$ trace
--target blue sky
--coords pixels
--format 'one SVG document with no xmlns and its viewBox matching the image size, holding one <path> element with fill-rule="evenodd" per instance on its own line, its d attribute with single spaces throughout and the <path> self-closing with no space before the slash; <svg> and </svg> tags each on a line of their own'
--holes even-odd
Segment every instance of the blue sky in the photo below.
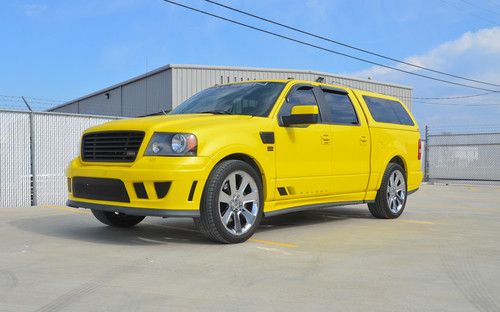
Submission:
<svg viewBox="0 0 500 312">
<path fill-rule="evenodd" d="M 0 13 L 0 34 L 3 43 L 0 52 L 0 95 L 23 95 L 36 98 L 68 100 L 124 80 L 169 63 L 178 63 L 308 69 L 351 75 L 413 86 L 416 97 L 435 97 L 477 94 L 481 91 L 450 86 L 383 70 L 311 48 L 298 45 L 207 17 L 167 4 L 160 0 L 56 1 L 33 1 L 4 1 Z M 370 1 L 270 0 L 239 1 L 219 0 L 233 6 L 354 45 L 437 69 L 500 84 L 500 1 L 488 0 L 374 0 Z M 456 101 L 426 100 L 435 103 L 460 104 L 455 106 L 414 103 L 414 112 L 421 125 L 444 126 L 471 126 L 499 124 L 500 104 L 500 95 L 496 94 Z M 199 0 L 177 0 L 187 4 L 236 18 L 286 34 L 292 33 L 218 8 Z M 296 38 L 304 39 L 342 51 L 351 51 L 294 34 Z M 477 104 L 493 104 L 489 106 L 466 106 Z"/>
</svg>

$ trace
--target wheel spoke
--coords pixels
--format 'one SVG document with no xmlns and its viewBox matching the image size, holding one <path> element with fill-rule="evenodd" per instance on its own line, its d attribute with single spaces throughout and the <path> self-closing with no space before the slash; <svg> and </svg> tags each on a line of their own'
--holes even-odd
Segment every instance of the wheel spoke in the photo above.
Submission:
<svg viewBox="0 0 500 312">
<path fill-rule="evenodd" d="M 228 179 L 229 185 L 230 185 L 231 195 L 235 195 L 237 191 L 236 178 L 236 173 L 235 175 L 234 173 L 230 175 Z"/>
<path fill-rule="evenodd" d="M 240 186 L 238 190 L 241 193 L 239 194 L 243 194 L 243 193 L 247 187 L 250 183 L 249 178 L 248 180 L 247 176 L 243 175 L 242 178 L 242 180 Z"/>
<path fill-rule="evenodd" d="M 391 186 L 394 186 L 396 182 L 396 179 L 397 175 L 395 171 L 393 175 L 392 174 L 389 182 L 390 187 Z"/>
<path fill-rule="evenodd" d="M 234 229 L 236 232 L 237 233 L 241 232 L 241 221 L 240 217 L 238 213 L 234 213 Z"/>
<path fill-rule="evenodd" d="M 226 225 L 228 224 L 230 219 L 233 214 L 233 213 L 232 209 L 228 207 L 225 213 L 222 218 L 223 223 Z"/>
<path fill-rule="evenodd" d="M 243 208 L 242 213 L 247 222 L 247 223 L 252 225 L 256 217 L 257 216 L 255 216 L 245 208 Z"/>
<path fill-rule="evenodd" d="M 399 206 L 402 205 L 402 202 L 400 198 L 396 196 L 395 198 L 396 206 L 396 210 L 399 210 Z"/>
<path fill-rule="evenodd" d="M 229 205 L 231 200 L 231 199 L 230 195 L 229 195 L 223 191 L 221 191 L 219 195 L 219 202 L 225 203 L 225 204 Z"/>
<path fill-rule="evenodd" d="M 252 192 L 247 194 L 243 196 L 242 200 L 244 205 L 251 202 L 257 202 L 258 198 L 258 192 L 256 190 L 252 190 Z"/>
</svg>

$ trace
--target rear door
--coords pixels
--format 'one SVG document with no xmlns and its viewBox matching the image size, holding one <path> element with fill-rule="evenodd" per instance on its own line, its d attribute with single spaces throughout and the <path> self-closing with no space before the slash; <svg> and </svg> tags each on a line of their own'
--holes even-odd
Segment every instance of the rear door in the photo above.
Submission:
<svg viewBox="0 0 500 312">
<path fill-rule="evenodd" d="M 323 122 L 330 125 L 332 135 L 331 139 L 332 159 L 332 186 L 334 194 L 349 194 L 365 192 L 368 184 L 370 169 L 370 136 L 369 129 L 361 108 L 355 97 L 350 95 L 347 90 L 327 87 L 321 87 L 320 98 L 323 115 Z"/>
</svg>

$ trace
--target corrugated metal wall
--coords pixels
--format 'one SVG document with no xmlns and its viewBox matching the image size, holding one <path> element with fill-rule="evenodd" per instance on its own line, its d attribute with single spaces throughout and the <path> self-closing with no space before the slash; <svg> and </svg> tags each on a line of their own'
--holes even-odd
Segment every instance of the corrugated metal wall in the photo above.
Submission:
<svg viewBox="0 0 500 312">
<path fill-rule="evenodd" d="M 303 72 L 266 70 L 234 69 L 214 69 L 198 67 L 172 67 L 172 89 L 173 107 L 177 106 L 192 95 L 208 87 L 229 82 L 242 81 L 260 79 L 286 79 L 292 77 L 296 79 L 314 81 L 320 76 L 325 78 L 325 82 L 333 84 L 375 92 L 385 94 L 399 98 L 411 109 L 411 101 L 412 89 L 382 83 L 372 82 L 321 73 L 309 73 Z"/>
<path fill-rule="evenodd" d="M 314 81 L 320 76 L 325 78 L 325 82 L 394 96 L 400 99 L 411 108 L 411 88 L 407 88 L 373 81 L 365 81 L 357 79 L 321 73 L 302 71 L 283 71 L 271 69 L 217 67 L 190 65 L 170 65 L 147 74 L 142 77 L 138 77 L 83 98 L 53 110 L 59 112 L 130 117 L 147 115 L 159 112 L 163 109 L 168 110 L 176 106 L 197 92 L 217 84 L 258 79 L 286 79 L 292 77 L 297 79 Z"/>
<path fill-rule="evenodd" d="M 116 88 L 106 92 L 102 94 L 95 95 L 78 102 L 78 114 L 94 114 L 99 111 L 98 115 L 115 116 L 121 116 L 121 105 L 122 101 L 121 94 L 121 88 Z"/>
<path fill-rule="evenodd" d="M 159 112 L 163 109 L 169 111 L 172 107 L 172 99 L 171 88 L 172 74 L 170 70 L 164 70 L 147 77 L 130 82 L 98 93 L 52 110 L 52 111 L 57 112 L 113 116 L 119 116 L 132 117 L 148 115 Z"/>
</svg>

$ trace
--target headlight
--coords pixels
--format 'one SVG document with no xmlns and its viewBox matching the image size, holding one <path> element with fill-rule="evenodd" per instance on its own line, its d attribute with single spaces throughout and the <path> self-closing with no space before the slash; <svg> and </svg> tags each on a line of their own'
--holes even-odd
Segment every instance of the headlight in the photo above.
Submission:
<svg viewBox="0 0 500 312">
<path fill-rule="evenodd" d="M 156 132 L 152 137 L 145 152 L 145 156 L 195 156 L 197 151 L 197 139 L 194 134 L 184 133 L 168 133 Z"/>
</svg>

